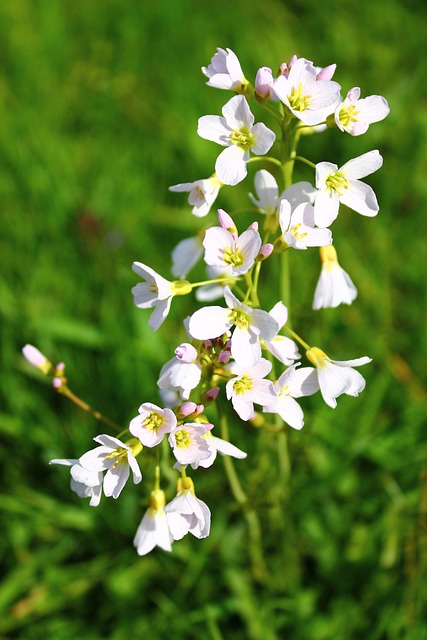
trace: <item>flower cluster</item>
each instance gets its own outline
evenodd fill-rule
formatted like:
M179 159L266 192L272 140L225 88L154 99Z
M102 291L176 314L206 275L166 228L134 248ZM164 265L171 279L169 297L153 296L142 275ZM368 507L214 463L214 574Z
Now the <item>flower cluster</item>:
M169 552L173 542L190 533L199 539L209 535L211 518L209 507L195 495L194 482L186 471L212 467L219 454L242 460L247 454L228 440L227 416L234 415L233 423L253 421L261 427L273 420L277 428L301 429L304 425L303 398L319 392L325 403L334 409L340 395L356 396L366 387L364 377L354 369L371 361L368 356L342 361L334 360L318 347L309 345L290 325L287 301L275 296L276 303L271 310L262 309L262 279L270 264L288 251L318 247L323 268L314 295L313 309L351 304L357 296L356 287L338 262L330 227L344 205L364 216L375 216L380 208L372 187L361 180L381 167L382 158L378 150L370 150L340 166L328 161L314 163L296 153L301 134L332 129L355 137L364 134L370 125L388 116L388 103L381 95L360 99L360 88L351 88L343 99L340 85L334 79L336 64L322 68L297 55L280 65L276 78L269 67L260 67L253 84L246 78L236 55L229 49L218 49L207 67L201 67L209 86L236 93L224 104L221 115L205 115L198 120L198 135L223 147L210 177L172 186L171 192L188 192L193 215L205 218L224 188L237 185L247 177L249 164L261 160L272 172L262 169L253 174L252 218L237 225L234 215L219 207L212 224L204 226L196 236L182 240L172 253L172 277L170 281L145 264L134 261L133 270L142 280L131 289L136 307L152 310L148 323L155 332L167 319L174 297L194 292L201 306L182 322L186 332L184 340L171 346L170 358L161 368L157 382L162 400L160 406L145 399L135 416L117 438L104 433L93 438L98 445L75 459L54 459L50 463L70 466L71 489L97 507L102 496L118 498L130 475L136 485L143 480L138 461L155 449L155 472L148 498L148 507L133 541L139 556L150 552L156 545ZM24 356L44 373L53 376L55 389L75 400L64 374L63 364L54 366L33 346L24 347ZM161 484L160 447L167 452L179 474L175 496L167 503ZM301 161L312 171L311 180L292 182L294 162ZM201 282L187 281L188 274L202 257L209 277ZM256 123L249 103L261 105L272 124ZM233 431L233 440L240 439L238 425ZM298 362L305 356L308 367ZM97 418L101 415L86 406Z

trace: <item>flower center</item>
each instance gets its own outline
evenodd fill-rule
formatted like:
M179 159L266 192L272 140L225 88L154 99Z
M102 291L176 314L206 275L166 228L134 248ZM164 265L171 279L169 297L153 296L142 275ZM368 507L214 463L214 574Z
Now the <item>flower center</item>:
M307 232L301 232L298 230L302 227L301 223L299 223L290 228L288 232L297 240L303 239L303 238L307 236Z
M288 385L284 385L280 390L279 392L279 396L283 396L282 395L286 396L290 396L290 389Z
M360 111L355 105L352 105L348 107L342 107L339 113L339 120L343 127L347 127L350 123L359 121L357 117Z
M249 376L245 375L242 376L242 377L234 382L233 388L236 395L243 395L252 389L253 384L252 380Z
M291 107L293 110L301 112L308 108L310 103L311 97L310 95L303 95L303 86L301 82L297 87L293 87L292 91L288 99Z
M250 149L255 143L254 136L250 132L248 128L244 127L235 130L231 133L230 138L231 142L236 145L240 148L246 151Z
M330 174L329 175L326 180L326 186L328 190L337 192L339 196L342 196L345 190L349 188L349 181L343 172L337 171Z
M250 316L241 309L233 309L229 315L230 321L237 327L244 329L248 329L250 322Z
M320 349L316 347L313 347L306 351L306 355L312 364L317 368L321 368L327 366L329 359L327 355Z
M183 428L175 433L175 436L176 446L180 448L186 448L190 446L192 442L191 437L189 433L186 429Z
M148 416L144 419L143 423L143 427L149 430L156 431L164 424L164 417L159 414L155 412L150 412Z
M223 254L223 258L224 262L228 265L233 265L231 266L237 267L241 266L244 262L244 255L241 250L237 248L231 249L230 247L226 247Z
M156 284L157 283L149 283L148 285L148 289L150 293L158 294L158 288Z

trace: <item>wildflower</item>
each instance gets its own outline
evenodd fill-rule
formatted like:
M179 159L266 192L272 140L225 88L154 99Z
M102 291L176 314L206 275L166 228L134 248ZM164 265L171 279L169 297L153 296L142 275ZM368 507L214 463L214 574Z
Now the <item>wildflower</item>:
M336 398L343 394L354 396L358 396L360 392L364 390L366 384L365 380L361 374L352 368L354 366L361 366L372 361L372 359L366 356L356 359L345 361L339 361L331 360L323 351L316 347L311 347L306 353L307 357L313 365L317 368L319 385L322 396L324 400L331 408L335 408L337 404Z
M233 294L227 285L224 289L224 297L228 308L217 306L204 307L196 311L190 318L189 327L190 334L195 338L201 340L212 339L224 335L234 324L235 328L232 336L231 349L231 354L237 360L250 366L256 363L261 356L260 337L269 342L278 332L278 324L271 315L261 309L254 309L240 302Z
M89 505L95 507L99 505L102 493L103 475L101 471L91 471L81 466L78 459L51 459L48 464L57 464L71 467L70 470L71 479L70 484L71 490L75 492L80 498L90 497Z
M254 403L264 406L269 406L274 402L276 395L272 382L263 378L271 371L272 365L268 360L261 358L256 364L250 367L244 366L236 362L233 368L233 373L238 375L226 383L226 391L227 399L231 399L233 407L241 419L246 421L253 417L254 413Z
M171 192L189 192L188 203L193 206L192 213L198 217L203 217L208 214L212 205L215 201L218 195L219 191L223 184L217 177L215 173L212 176L206 179L202 179L187 183L182 183L168 187Z
M382 96L374 95L360 100L360 87L354 87L348 92L344 101L337 106L334 114L334 118L337 126L341 131L345 131L353 136L357 136L366 132L370 124L383 120L388 114L390 110L386 99Z
M268 350L274 357L287 366L292 365L295 359L299 359L301 356L299 353L297 344L292 340L285 336L278 334L269 341L262 341L262 346ZM270 310L269 314L275 319L279 326L279 330L286 324L288 317L288 311L285 305L280 301Z
M189 343L182 343L175 351L175 357L168 361L162 368L157 383L160 389L172 388L179 391L184 399L188 399L190 393L200 382L202 368L198 360L198 354L196 349Z
M198 127L198 133L201 137L219 144L227 148L222 151L216 161L215 170L218 177L224 184L235 185L244 179L247 174L246 165L250 158L250 150L257 155L262 155L268 152L276 138L275 134L262 123L254 124L254 117L244 96L239 95L232 98L222 108L223 117L211 115L200 117Z
M165 493L158 489L151 492L149 500L149 506L142 519L132 543L136 548L138 555L142 556L147 554L153 550L156 545L166 551L172 551L172 545L173 537L170 531L165 511L164 512L165 502Z
M39 351L36 347L30 344L26 344L22 349L22 352L27 361L32 365L40 370L43 374L47 375L51 371L52 367L52 363L48 360L44 354Z
M364 216L375 216L378 212L379 208L375 194L371 187L358 179L373 173L382 166L383 160L377 149L373 150L349 161L340 168L335 164L327 162L321 162L316 165L316 182L317 192L314 205L314 216L316 225L320 227L328 227L338 216L340 202Z
M166 505L165 510L170 530L174 540L180 540L189 532L197 538L204 538L209 536L211 516L210 511L206 504L195 496L193 480L188 477L178 478L177 485L177 495L170 503Z
M311 395L319 390L316 370L313 367L295 368L299 365L293 365L282 374L274 385L277 396L275 400L269 405L264 408L264 412L273 413L278 413L283 420L293 428L298 430L302 428L304 424L304 415L300 406L294 398L297 398Z
M101 472L106 471L103 482L103 486L104 494L108 497L118 498L130 474L131 468L135 485L142 481L142 476L136 458L142 449L142 444L136 438L130 439L127 443L123 443L116 438L105 434L94 437L94 441L102 445L87 452L80 457L79 462L80 466L89 471L96 472Z
M332 235L330 229L323 229L315 228L314 215L314 207L308 203L304 203L297 206L295 210L291 214L291 204L283 198L280 203L280 208L279 219L282 235L279 239L278 247L284 245L283 248L307 249L309 247L317 247L332 244Z
M159 328L166 318L169 312L173 296L178 295L185 295L191 292L191 285L185 280L181 280L170 282L158 274L152 269L144 264L139 262L134 262L132 267L133 271L143 278L147 282L139 283L132 288L132 293L134 297L134 303L137 307L145 309L154 307L154 310L149 320L149 325L154 331Z
M277 96L289 109L293 115L307 125L311 126L319 124L335 109L336 104L339 99L340 85L334 81L317 79L317 71L311 62L303 58L299 58L292 64L288 76L281 75L274 81L274 90Z
M235 276L241 275L247 272L252 267L259 252L262 244L261 238L257 230L249 228L239 236L220 226L221 227L211 227L206 231L203 243L205 250L205 261L208 265L221 269L223 273Z
M197 264L203 253L202 239L198 234L198 236L187 238L179 242L172 251L172 276L179 278L185 278L190 270Z
M245 77L241 68L240 62L234 52L228 48L225 50L221 48L217 48L217 53L214 54L208 67L202 67L202 72L209 79L206 85L220 89L233 90L242 94L249 83Z
M320 248L320 255L322 263L321 273L316 288L312 308L316 310L322 308L334 308L341 304L351 304L357 296L357 290L350 277L339 264L336 251L334 247L332 245Z
M153 447L157 445L162 441L165 434L169 433L176 426L177 422L176 417L172 410L168 408L162 409L154 404L148 402L143 404L138 408L139 415L132 419L129 426L130 433L140 440L143 445L149 447Z
M171 432L169 436L169 441L176 459L181 465L192 464L198 466L201 460L207 459L210 455L210 451L207 442L203 437L206 432L205 427L199 423L186 423L182 425L175 427Z

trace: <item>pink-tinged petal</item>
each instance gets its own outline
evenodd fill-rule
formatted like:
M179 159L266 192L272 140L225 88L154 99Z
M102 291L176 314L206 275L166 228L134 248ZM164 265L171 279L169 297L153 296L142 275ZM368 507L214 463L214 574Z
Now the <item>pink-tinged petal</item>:
M199 118L197 132L200 137L217 143L223 146L227 146L229 143L229 136L232 130L227 126L224 118L214 115L209 115Z
M263 155L267 153L271 148L276 138L276 134L262 123L258 123L253 126L252 133L254 137L255 143L251 150L254 154L259 155Z
M291 218L291 205L289 201L283 198L280 202L279 218L279 222L282 234L286 233L288 230Z
M228 231L232 236L233 241L237 234L237 229L233 219L232 220L231 216L224 210L220 208L218 210L218 221L221 228Z
M243 421L247 421L252 418L255 412L254 411L253 402L249 401L242 395L232 395L232 404L234 409L239 416Z
M171 304L172 298L169 298L165 300L160 300L151 315L148 323L151 328L155 331L159 328L166 318L169 312Z
M339 98L341 86L337 82L318 80L314 85L310 85L310 90L311 94L310 99L310 109L314 111L320 111L331 107L331 114L334 109L336 103Z
M218 177L224 184L233 186L239 183L246 177L247 173L246 162L244 158L246 152L238 146L233 144L222 151L218 157L215 166L215 170Z
M279 330L279 324L271 314L259 309L253 309L252 314L252 319L251 324L254 328L258 329L260 337L267 341L271 341L277 334Z
M223 115L228 126L232 130L240 129L244 127L250 129L252 126L254 121L254 117L250 110L247 100L243 95L238 95L230 99L224 106L222 110Z
M379 206L374 191L369 185L357 180L351 180L349 184L349 188L345 190L340 199L343 204L362 215L370 217L376 216L379 210Z
M205 255L204 257L206 264L220 268L227 268L228 271L230 266L224 262L224 253L226 249L233 250L235 244L234 239L231 233L225 229L220 227L211 227L206 231L203 243L205 250Z
M382 120L390 113L390 109L387 101L383 96L373 95L361 100L360 100L357 106L360 112L358 118L369 123L374 123Z
M244 368L249 368L255 365L259 360L261 356L261 348L259 338L247 330L236 327L232 337L231 352L232 356L238 365Z
M317 81L322 80L326 81L331 80L335 72L337 65L335 64L331 64L320 70L317 74L316 79Z
M236 247L243 253L245 260L245 266L246 264L245 272L251 267L260 250L262 241L258 231L250 229L243 232L238 238L236 243Z
M119 496L126 483L130 473L128 464L122 462L113 468L108 470L104 478L103 487L105 496L117 499Z
M197 310L191 317L189 327L190 334L194 339L204 340L218 337L226 332L232 325L229 319L230 310L217 306L210 306Z
M383 163L383 159L378 150L373 150L349 161L340 168L340 172L343 172L349 180L354 180L359 179L371 174L380 168Z
M129 451L128 456L128 463L133 475L133 480L134 484L136 484L140 483L142 479L142 475L137 461L135 457Z
M314 208L314 216L316 225L321 228L328 227L337 218L339 210L339 204L340 200L338 194L334 191L330 192L330 191L323 190L317 192Z
M188 364L195 362L198 356L198 353L194 346L189 343L181 343L175 350L175 354L178 360Z

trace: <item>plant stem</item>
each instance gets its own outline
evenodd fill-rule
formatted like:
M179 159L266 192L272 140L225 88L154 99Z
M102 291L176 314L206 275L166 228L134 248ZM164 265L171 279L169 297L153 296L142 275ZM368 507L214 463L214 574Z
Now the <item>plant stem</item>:
M93 408L88 404L76 395L66 386L62 386L62 387L58 389L58 392L64 395L80 408L85 411L89 413L96 419L102 422L115 430L119 432L123 431L121 427L106 417L97 410Z
M307 350L311 349L311 347L295 332L289 327L286 324L283 328L294 338Z

